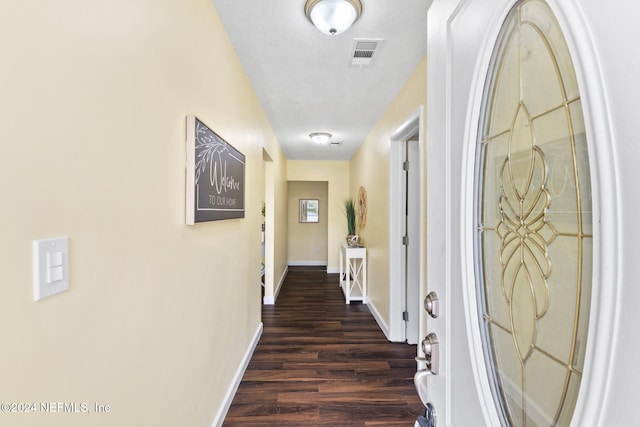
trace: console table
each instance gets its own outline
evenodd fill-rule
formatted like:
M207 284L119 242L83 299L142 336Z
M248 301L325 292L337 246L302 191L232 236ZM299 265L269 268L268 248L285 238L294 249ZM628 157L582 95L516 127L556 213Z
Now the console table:
M353 300L359 300L366 304L367 286L366 248L361 246L353 247L346 246L346 243L341 243L340 250L340 285L345 296L346 304Z

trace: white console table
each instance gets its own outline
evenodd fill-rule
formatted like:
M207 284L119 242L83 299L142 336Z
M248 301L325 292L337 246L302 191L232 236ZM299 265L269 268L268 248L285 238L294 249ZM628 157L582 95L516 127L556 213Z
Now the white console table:
M343 291L347 305L353 300L359 300L366 304L367 286L367 272L366 247L349 247L345 243L341 243L340 250L340 285Z

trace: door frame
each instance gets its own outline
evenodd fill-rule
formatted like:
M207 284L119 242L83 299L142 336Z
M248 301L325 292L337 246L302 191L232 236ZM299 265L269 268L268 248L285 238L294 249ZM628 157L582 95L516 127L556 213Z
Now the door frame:
M419 190L414 193L418 196L419 212L419 230L410 230L409 240L419 252L419 259L425 259L426 249L424 236L425 224L425 170L424 107L420 105L403 123L394 130L390 137L389 158L389 284L389 332L387 337L390 341L403 342L407 340L403 318L403 314L406 295L403 262L404 247L402 243L403 227L404 220L401 208L403 201L402 192L394 190L402 187L404 171L402 167L404 156L404 144L407 138L418 133L418 151L419 183ZM420 302L424 297L423 292L424 286L425 268L424 263L420 263L419 270L419 281L412 285L418 287L417 292L420 296ZM414 321L420 322L420 317Z
M426 134L429 140L427 161L428 247L427 257L428 273L427 279L430 290L436 288L440 294L441 314L456 312L464 314L463 326L446 314L444 319L430 322L428 332L436 331L440 340L441 374L429 378L427 391L446 426L457 425L452 413L460 394L456 385L457 378L469 375L475 384L474 393L466 393L465 399L478 399L468 408L482 416L486 425L499 425L499 418L494 404L484 363L476 301L473 234L475 145L485 79L494 45L504 19L516 0L501 0L497 2L462 0L453 3L445 0L433 0L428 19L429 32L428 95L427 109L429 124ZM589 151L593 198L593 272L592 299L584 373L572 425L606 425L606 412L602 409L609 391L612 366L607 363L616 347L621 286L611 286L619 283L621 257L617 242L621 237L617 172L615 165L614 135L608 96L594 37L577 0L546 0L561 26L572 57L581 91ZM454 38L460 28L470 28L460 39L478 38L474 67L467 68L459 62L464 54ZM479 7L491 7L489 25L465 26L462 16ZM466 100L456 94L465 93L469 94ZM459 356L461 349L468 354Z
M263 220L265 228L263 233L264 261L264 295L262 299L264 305L274 305L278 290L274 290L275 278L275 226L275 165L268 151L263 147L262 151L264 168L264 192L265 214Z

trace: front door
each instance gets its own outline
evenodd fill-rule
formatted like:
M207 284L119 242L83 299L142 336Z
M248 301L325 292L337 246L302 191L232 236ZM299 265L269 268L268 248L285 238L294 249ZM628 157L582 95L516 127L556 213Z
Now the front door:
M613 166L633 168L633 159L613 158L612 111L597 59L599 43L616 47L611 34L591 31L603 12L596 1L514 0L434 0L429 12L427 138L427 291L439 294L439 316L433 319L423 312L421 337L433 332L439 341L438 375L419 377L425 391L423 399L434 405L438 426L488 426L607 425L613 418L635 420L623 412L607 415L606 408L615 406L610 386L616 319L621 313L615 297L624 291L611 264L621 259L616 208L621 205ZM620 378L617 383L638 387L638 379ZM632 27L633 19L621 19L616 25ZM623 55L625 43L619 36L618 52ZM637 316L631 308L627 316Z

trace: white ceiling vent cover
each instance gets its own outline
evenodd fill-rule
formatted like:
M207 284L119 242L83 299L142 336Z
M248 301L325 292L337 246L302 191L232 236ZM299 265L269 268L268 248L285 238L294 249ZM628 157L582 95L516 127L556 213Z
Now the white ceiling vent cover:
M371 64L377 54L383 39L354 39L351 55L351 65L358 66L366 66Z

